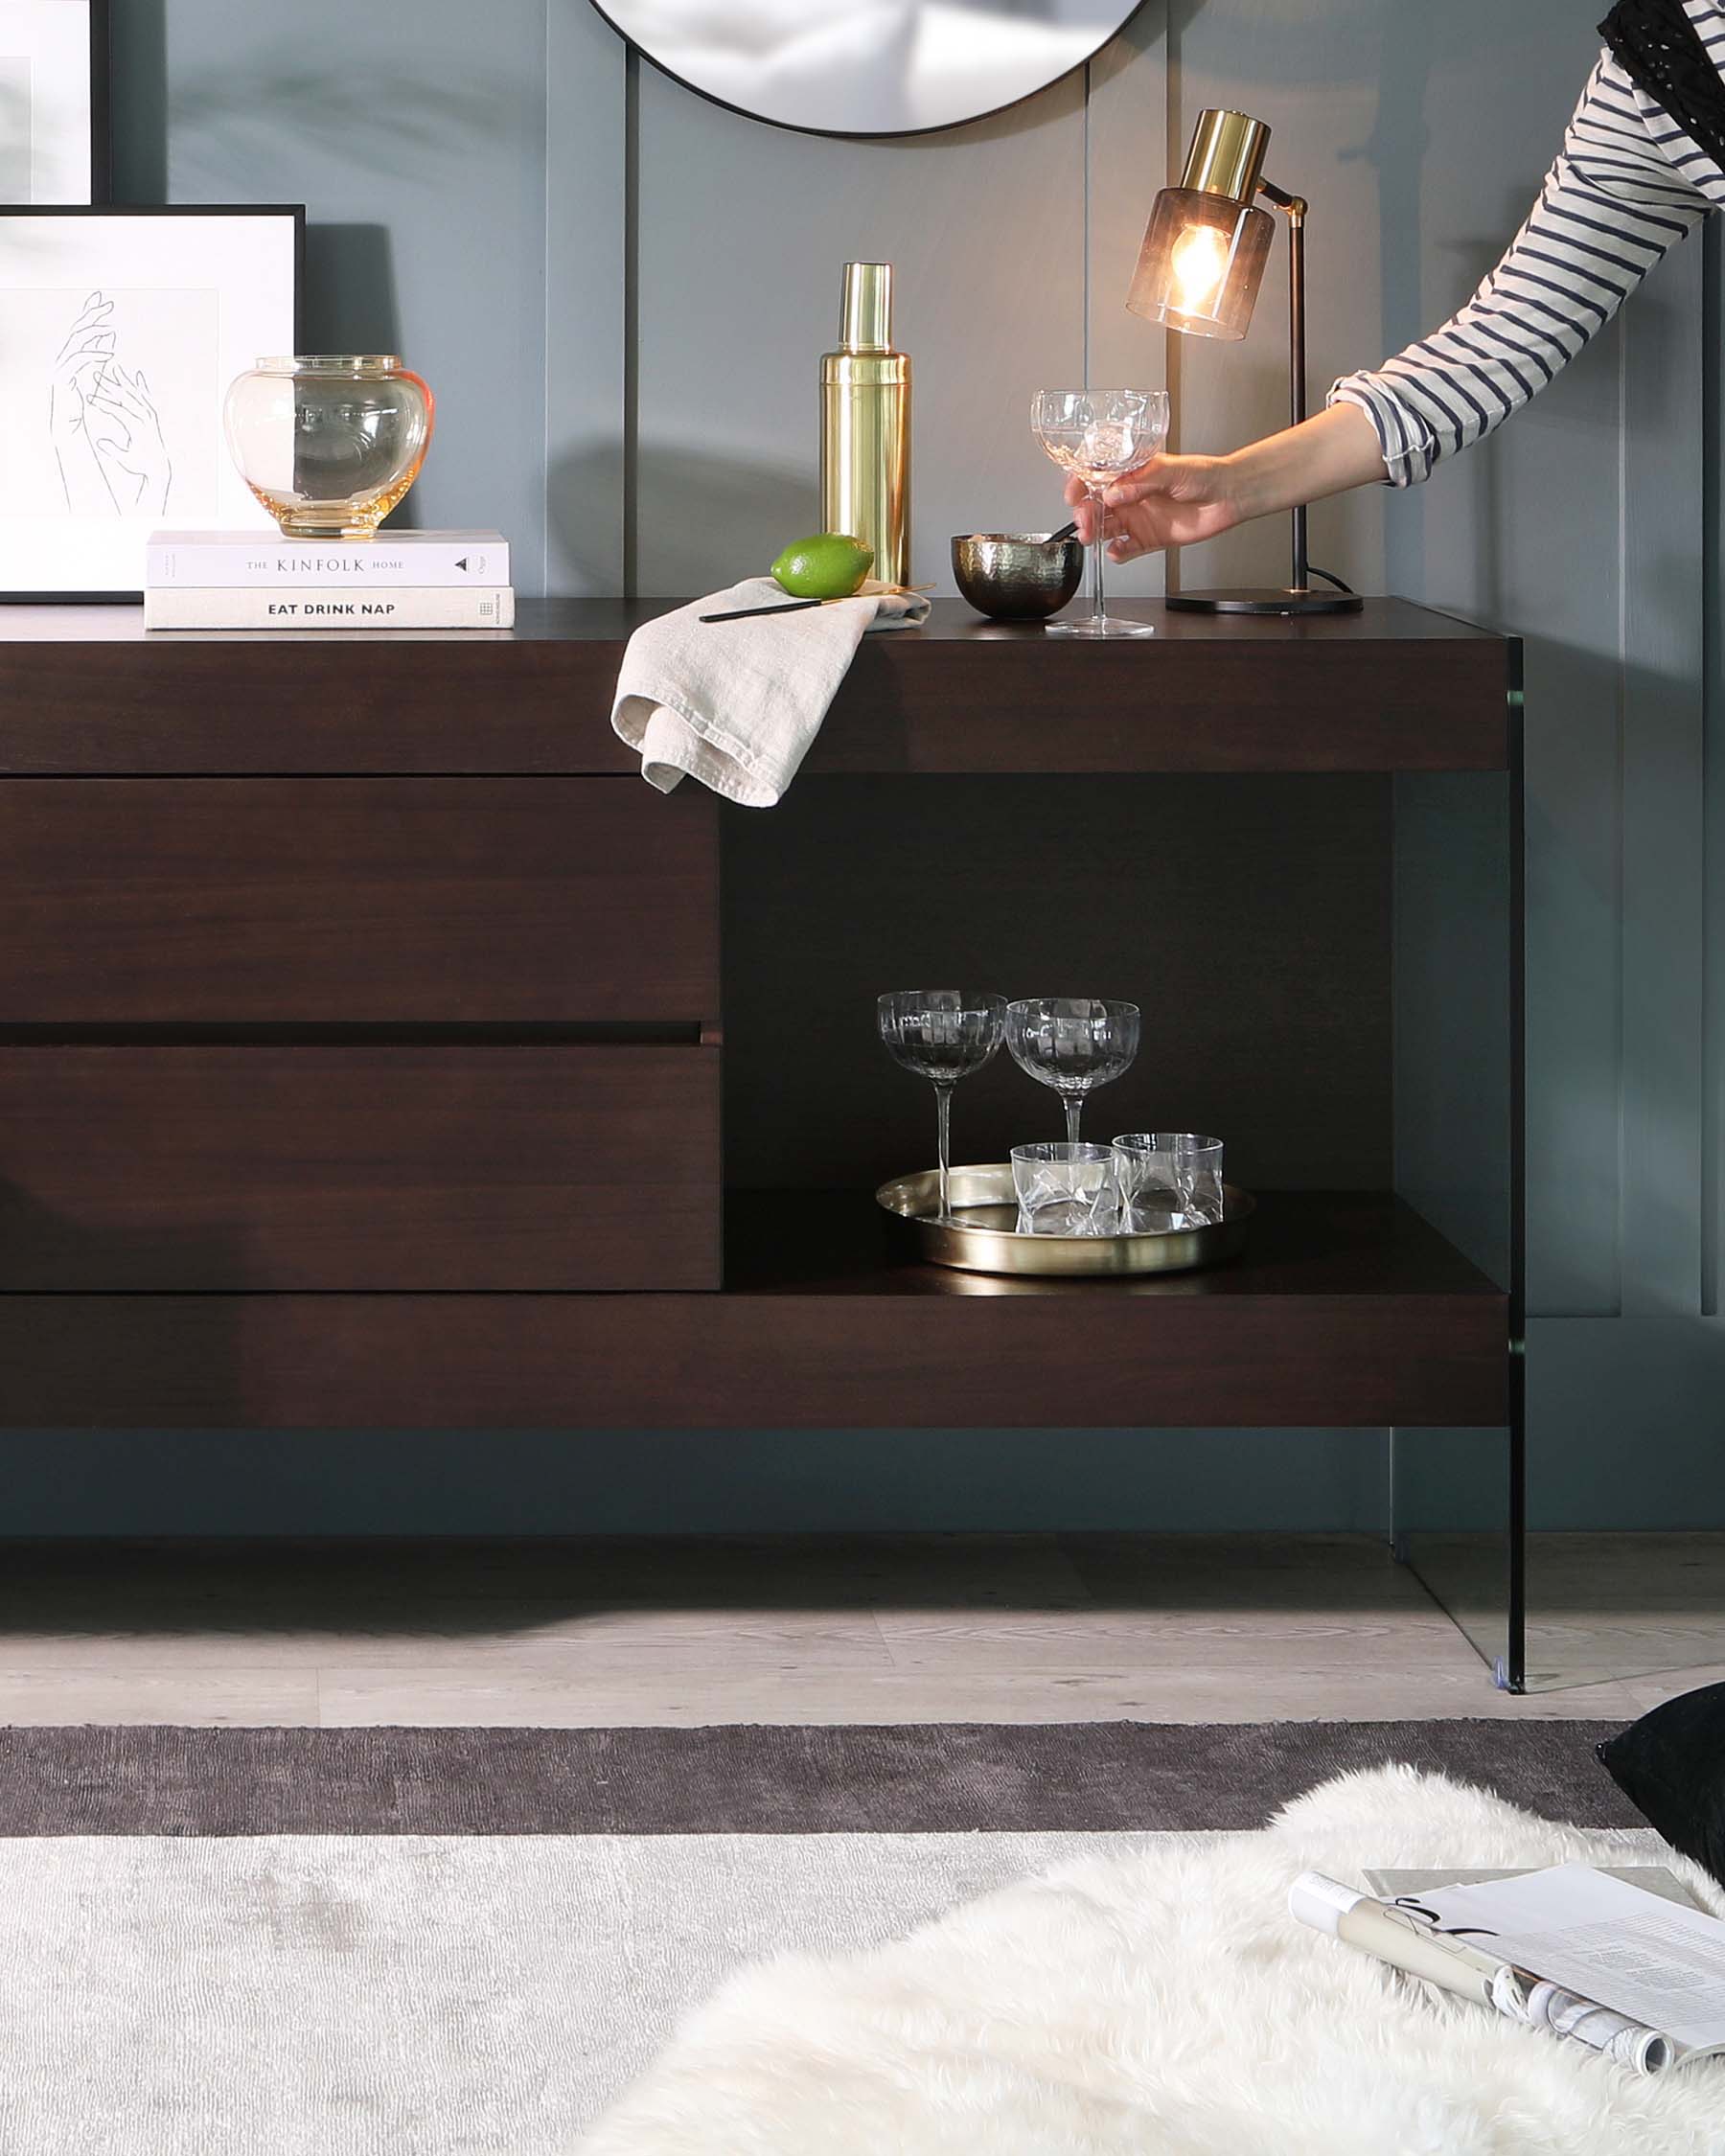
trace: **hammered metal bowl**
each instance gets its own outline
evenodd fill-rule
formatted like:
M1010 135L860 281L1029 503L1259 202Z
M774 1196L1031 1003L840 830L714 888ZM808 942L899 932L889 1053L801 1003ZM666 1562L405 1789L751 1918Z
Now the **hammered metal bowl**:
M951 544L954 579L964 599L980 613L1002 622L1046 619L1070 602L1082 582L1085 551L1077 538L1059 539L1037 534L973 534L954 538Z

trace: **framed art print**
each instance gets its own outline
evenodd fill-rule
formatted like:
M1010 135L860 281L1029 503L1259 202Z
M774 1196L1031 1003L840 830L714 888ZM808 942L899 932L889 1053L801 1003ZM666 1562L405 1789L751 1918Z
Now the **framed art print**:
M261 356L296 352L305 214L303 207L189 207L179 208L0 208L0 599L136 598L143 592L146 539L158 528L275 528L232 464L222 436L222 405L227 386Z
M84 205L104 202L109 193L109 0L0 0L0 205Z

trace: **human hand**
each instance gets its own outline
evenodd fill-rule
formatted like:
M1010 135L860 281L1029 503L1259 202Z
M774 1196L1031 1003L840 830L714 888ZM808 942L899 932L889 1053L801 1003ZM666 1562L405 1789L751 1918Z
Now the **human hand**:
M1343 401L1297 425L1235 450L1228 456L1161 455L1118 478L1106 490L1104 504L1111 557L1124 563L1147 553L1207 540L1245 521L1370 484L1381 484L1389 473L1372 422L1355 404ZM1094 539L1096 511L1076 480L1068 484L1067 500L1076 508L1078 527L1087 543Z
M1212 539L1240 521L1244 514L1233 493L1229 460L1210 456L1163 454L1116 478L1106 490L1104 500L1110 559L1122 563L1151 553ZM1075 509L1079 537L1088 544L1095 540L1097 509L1076 475L1067 484L1066 498Z

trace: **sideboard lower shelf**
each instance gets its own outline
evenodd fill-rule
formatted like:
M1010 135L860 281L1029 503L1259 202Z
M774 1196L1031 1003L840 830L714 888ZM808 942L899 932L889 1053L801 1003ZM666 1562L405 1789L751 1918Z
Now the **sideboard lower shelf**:
M869 1201L785 1193L731 1202L725 1289L717 1293L519 1294L11 1295L0 1298L0 1366L7 1368L8 1421L25 1427L136 1427L142 1398L161 1426L187 1428L836 1428L1496 1425L1507 1417L1506 1296L1419 1217L1388 1195L1274 1194L1263 1199L1247 1255L1217 1273L1117 1284L1001 1282L886 1260ZM784 1222L824 1208L833 1222L818 1250L785 1258Z

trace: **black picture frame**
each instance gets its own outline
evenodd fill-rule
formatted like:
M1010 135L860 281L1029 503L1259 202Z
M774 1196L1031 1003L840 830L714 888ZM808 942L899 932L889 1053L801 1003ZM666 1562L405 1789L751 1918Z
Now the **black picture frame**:
M292 227L291 270L293 287L290 306L293 351L305 349L305 318L307 210L305 204L91 204L0 205L0 223L9 218L81 220L153 218L191 220L239 218L250 219L289 219ZM104 589L0 589L0 607L27 605L141 605L144 593L140 586ZM0 293L0 309L4 309L4 293Z
M21 203L0 201L0 208L34 207L109 207L113 192L112 0L79 0L84 11L87 44L87 140L80 150L69 130L67 147L71 162L64 182L69 187L81 186L83 193L65 200ZM33 132L38 115L32 109ZM60 0L69 12L71 0Z
M91 117L90 208L112 207L113 184L112 87L113 74L111 0L89 0L90 15Z

